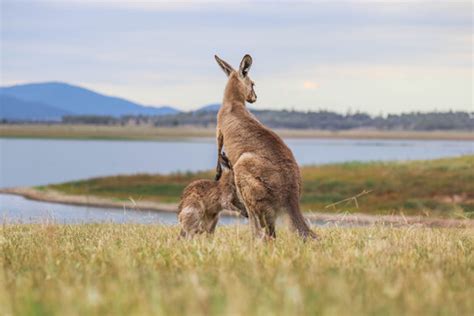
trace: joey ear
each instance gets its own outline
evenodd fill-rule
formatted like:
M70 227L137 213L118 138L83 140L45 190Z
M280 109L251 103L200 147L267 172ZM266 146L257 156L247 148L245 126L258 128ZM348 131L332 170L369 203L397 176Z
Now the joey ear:
M246 54L243 58L240 64L239 73L241 76L242 77L246 77L251 67L252 63L252 57L248 54Z
M234 69L228 63L221 59L216 55L214 56L216 60L219 65L223 70L228 77L233 70L234 72Z

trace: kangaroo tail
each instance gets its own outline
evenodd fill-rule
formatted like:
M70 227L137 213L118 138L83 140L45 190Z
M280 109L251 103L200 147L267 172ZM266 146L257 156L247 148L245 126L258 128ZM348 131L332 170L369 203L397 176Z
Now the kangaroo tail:
M318 239L318 235L311 230L307 221L304 217L300 210L299 203L298 199L295 198L290 200L289 206L287 209L288 214L290 218L293 229L296 230L299 235L304 239Z

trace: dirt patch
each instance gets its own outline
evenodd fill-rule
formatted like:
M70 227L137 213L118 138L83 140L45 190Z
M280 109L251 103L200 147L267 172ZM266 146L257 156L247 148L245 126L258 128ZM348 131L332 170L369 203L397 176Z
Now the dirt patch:
M471 198L465 193L461 194L447 195L442 195L434 196L433 199L440 202L445 203L449 203L458 204L463 203L470 204L474 204L474 199Z
M304 214L309 219L315 221L320 221L335 224L360 226L375 225L386 225L395 227L410 226L433 227L437 227L470 228L474 228L474 220L466 219L452 219L434 218L419 216L384 215L371 215L355 213L356 214L341 214L319 213L315 213L311 214Z

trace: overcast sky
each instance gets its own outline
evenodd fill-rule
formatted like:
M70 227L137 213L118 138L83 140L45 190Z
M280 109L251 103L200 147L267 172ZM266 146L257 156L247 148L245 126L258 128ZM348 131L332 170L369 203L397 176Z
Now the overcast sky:
M63 81L149 105L170 105L186 110L221 101L226 78L213 59L215 53L236 67L245 53L250 53L255 61L249 74L255 82L258 101L252 107L309 110L327 109L342 112L358 110L375 114L438 110L473 110L472 49L472 5L470 1L363 1L263 2L217 3L198 1L175 2L101 1L78 0L48 1L1 0L1 85L7 85L30 82Z

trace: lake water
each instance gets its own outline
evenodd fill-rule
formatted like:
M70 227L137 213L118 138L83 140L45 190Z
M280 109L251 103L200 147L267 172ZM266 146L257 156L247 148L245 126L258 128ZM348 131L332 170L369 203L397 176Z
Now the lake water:
M107 209L95 207L68 205L29 200L19 196L7 194L0 194L0 223L44 223L51 222L63 224L96 223L106 222L109 223L127 223L177 225L177 215L174 213L162 212L153 212L140 210L126 209ZM218 224L224 225L240 223L246 223L246 220L238 218L226 216L222 216Z
M214 168L215 164L216 148L214 139L197 139L182 141L117 141L26 139L0 139L0 187L31 186L109 175L143 173L164 173L207 170ZM320 164L353 161L377 161L427 159L474 154L474 141L425 141L403 140L333 140L311 139L290 139L285 141L293 151L297 160L300 165ZM19 196L0 194L0 222L13 222L32 223L50 221L61 223L78 223L107 222L122 223L129 222L151 224L177 224L176 214L130 210L108 209L31 201ZM230 217L223 217L219 224L231 224L245 221Z
M214 139L196 139L184 141L122 141L76 140L26 139L0 139L0 188L8 187L41 185L108 175L143 173L163 173L205 170L214 169L216 160L216 147ZM320 164L351 161L400 160L430 159L474 153L474 141L427 141L405 140L353 140L289 139L285 141L293 151L297 160L300 165Z
M177 217L176 213L150 211L131 209L109 209L85 206L81 206L61 204L29 200L23 197L9 194L0 194L0 224L7 223L15 223L19 224L32 223L80 224L85 223L126 223L149 224L174 225L178 223ZM247 225L247 219L239 217L227 216L221 216L217 225ZM336 224L318 220L311 220L312 225L321 226L333 226ZM338 226L348 226L343 223Z

